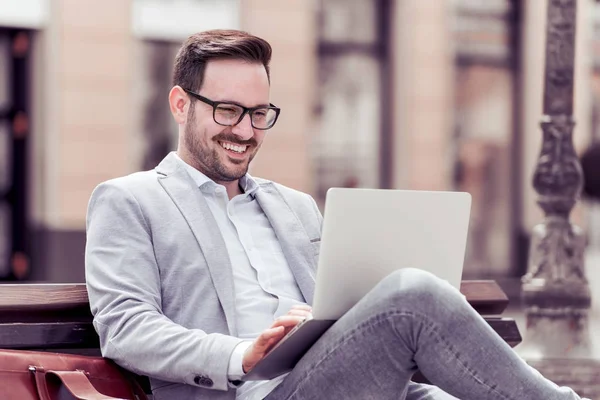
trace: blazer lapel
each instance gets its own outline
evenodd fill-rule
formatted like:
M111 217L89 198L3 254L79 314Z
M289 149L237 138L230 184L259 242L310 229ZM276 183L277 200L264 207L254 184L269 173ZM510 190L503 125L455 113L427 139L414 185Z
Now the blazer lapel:
M314 292L316 266L314 265L314 258L309 237L295 213L291 210L282 196L272 183L261 184L261 189L256 191L256 199L271 224L280 243L291 270L302 293L307 303L312 304Z
M206 260L211 277L226 317L228 327L231 335L236 336L237 332L235 313L235 301L232 268L227 249L223 237L209 207L200 190L175 158L175 153L170 153L160 164L156 169L160 183L182 213L200 246L202 252Z

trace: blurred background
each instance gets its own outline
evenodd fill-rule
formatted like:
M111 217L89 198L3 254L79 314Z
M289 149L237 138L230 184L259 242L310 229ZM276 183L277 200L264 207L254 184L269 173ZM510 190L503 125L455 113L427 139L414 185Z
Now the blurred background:
M155 166L176 144L176 128L170 116L167 100L174 57L181 42L191 33L214 28L240 28L267 39L273 46L271 101L283 109L280 117L249 172L313 194L322 207L326 190L331 186L469 191L474 199L464 278L496 278L511 295L519 291L519 278L526 272L530 229L543 219L530 180L540 151L546 0L79 0L1 0L0 5L0 279L57 282L84 282L85 211L91 191L102 181ZM600 139L600 4L590 0L579 0L576 53L575 140L578 153ZM573 219L590 234L589 252L600 248L600 207L584 199L573 212Z

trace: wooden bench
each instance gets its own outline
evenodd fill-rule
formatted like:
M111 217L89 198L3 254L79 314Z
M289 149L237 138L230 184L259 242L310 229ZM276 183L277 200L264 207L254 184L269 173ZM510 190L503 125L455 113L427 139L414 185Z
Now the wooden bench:
M85 284L0 284L0 348L11 349L46 350L93 355L100 355L98 337L92 325L92 318ZM508 297L494 281L462 281L461 291L466 297L468 301L485 319L492 328L511 346L517 345L522 339L514 319L500 317L508 305ZM140 376L140 383L148 391L149 387L146 379Z

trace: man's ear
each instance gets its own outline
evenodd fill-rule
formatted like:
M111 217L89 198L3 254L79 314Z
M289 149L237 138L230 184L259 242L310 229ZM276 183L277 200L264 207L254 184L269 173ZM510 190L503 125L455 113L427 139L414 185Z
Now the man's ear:
M190 99L187 94L180 86L176 85L170 90L169 95L169 101L170 109L176 123L180 125L185 124L187 120L188 109L191 105Z

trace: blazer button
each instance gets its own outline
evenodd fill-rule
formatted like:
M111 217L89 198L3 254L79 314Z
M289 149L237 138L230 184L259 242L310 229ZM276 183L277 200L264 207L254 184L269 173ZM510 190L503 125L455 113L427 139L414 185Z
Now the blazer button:
M210 378L202 376L195 376L194 381L195 383L199 385L208 387L212 387L214 383Z

